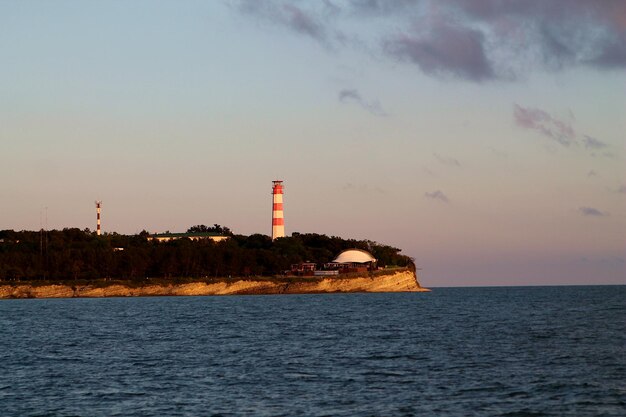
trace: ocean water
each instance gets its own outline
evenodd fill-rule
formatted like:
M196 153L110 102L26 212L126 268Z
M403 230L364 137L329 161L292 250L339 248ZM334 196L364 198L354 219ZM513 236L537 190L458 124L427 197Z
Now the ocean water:
M420 415L489 416L626 416L626 286L589 287L439 288L430 293L294 295L263 296L0 300L0 416L407 416Z

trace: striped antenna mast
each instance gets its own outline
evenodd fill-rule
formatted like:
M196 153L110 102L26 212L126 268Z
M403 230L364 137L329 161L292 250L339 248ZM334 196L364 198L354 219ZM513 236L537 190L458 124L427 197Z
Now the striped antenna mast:
M100 236L101 234L101 207L102 201L98 200L95 201L97 216L97 228L96 232L97 236Z
M272 240L275 240L276 238L285 237L284 219L283 204L283 189L282 180L274 180L273 183L272 194L273 198L272 219Z

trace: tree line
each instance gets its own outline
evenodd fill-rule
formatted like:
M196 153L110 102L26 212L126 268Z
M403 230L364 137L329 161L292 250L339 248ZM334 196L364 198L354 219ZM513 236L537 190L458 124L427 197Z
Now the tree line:
M88 229L69 228L47 231L22 231L0 230L0 281L52 280L87 280L108 278L115 279L142 280L149 278L196 278L242 276L269 276L283 274L295 263L306 262L324 263L332 261L337 254L346 249L355 248L367 250L377 259L379 266L389 266L414 267L413 259L400 253L401 249L367 240L344 239L339 237L312 233L295 233L291 236L272 241L270 237L262 234L243 235L233 234L229 228L216 225L211 228L201 225L191 227L190 231L215 231L226 232L231 238L220 242L204 239L194 241L185 238L163 242L151 241L146 230L134 236L107 232L100 236Z

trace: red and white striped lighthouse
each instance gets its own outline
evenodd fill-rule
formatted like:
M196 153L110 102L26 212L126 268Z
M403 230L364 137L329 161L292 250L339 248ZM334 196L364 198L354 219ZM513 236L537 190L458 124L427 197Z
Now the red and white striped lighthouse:
M272 240L275 240L276 238L285 237L284 221L283 202L283 189L282 180L273 180L272 194L273 198L272 219Z
M101 234L101 207L102 201L95 201L96 206L97 218L97 228L96 232L97 236L100 236Z

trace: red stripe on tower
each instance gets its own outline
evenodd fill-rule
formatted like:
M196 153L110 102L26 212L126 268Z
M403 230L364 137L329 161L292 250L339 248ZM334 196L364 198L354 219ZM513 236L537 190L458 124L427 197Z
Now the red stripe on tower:
M275 240L276 238L285 237L284 221L283 202L283 189L282 180L273 180L272 195L272 240Z

